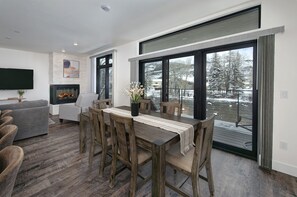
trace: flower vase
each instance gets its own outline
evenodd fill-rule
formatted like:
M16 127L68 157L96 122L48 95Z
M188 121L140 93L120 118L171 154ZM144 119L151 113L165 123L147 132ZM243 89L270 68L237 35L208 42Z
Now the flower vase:
M139 114L139 103L131 103L131 115L134 116L138 116Z

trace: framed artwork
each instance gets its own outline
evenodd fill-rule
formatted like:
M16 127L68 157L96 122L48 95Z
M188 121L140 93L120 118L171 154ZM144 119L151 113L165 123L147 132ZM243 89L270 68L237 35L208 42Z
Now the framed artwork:
M64 59L63 62L63 77L66 78L79 78L79 61L70 60Z

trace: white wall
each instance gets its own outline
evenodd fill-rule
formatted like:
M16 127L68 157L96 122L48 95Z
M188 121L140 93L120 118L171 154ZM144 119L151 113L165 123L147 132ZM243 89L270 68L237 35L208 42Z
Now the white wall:
M297 151L297 134L294 123L295 119L295 110L297 110L296 94L297 94L295 83L297 82L297 67L295 59L295 46L297 46L297 41L296 37L297 33L297 24L296 22L297 14L296 10L297 6L297 0L286 0L285 2L278 0L260 0L258 1L254 1L249 4L233 7L229 9L225 9L223 13L228 14L257 4L262 3L262 12L261 19L262 27L265 28L285 25L285 32L281 34L276 35L275 75L274 117L273 144L273 169L295 176L297 176L297 157L295 156ZM121 91L129 84L130 70L128 59L137 55L137 42L130 42L132 43L117 47L117 61L119 65L116 69L115 77L116 77L115 89L116 105L129 104L129 100L127 97L121 96ZM281 99L280 96L281 91L288 91L288 99ZM280 142L284 142L288 150L280 149ZM215 15L214 15L200 19L203 21L212 19ZM195 20L193 24L198 23ZM219 15L223 15L221 11Z
M85 55L77 55L62 53L51 53L50 55L49 76L49 80L50 84L80 84L80 92L82 93L91 92L91 76L90 78L91 68L89 58ZM64 59L78 61L79 63L79 78L64 78L63 75L63 61Z
M49 100L49 77L48 73L49 69L49 55L44 53L39 53L24 51L0 48L0 68L11 68L30 69L34 69L34 90L25 90L24 98L27 100L33 100L42 99ZM13 97L18 97L17 90L0 90L0 99L3 99Z
M115 89L114 92L114 105L117 106L126 105L130 106L130 98L125 93L125 89L129 88L130 82L130 63L128 60L129 57L132 57L137 55L137 43L135 42L131 42L131 43L121 46L117 47L116 50L117 50L116 55L116 64L114 78Z
M297 79L296 51L297 41L297 21L296 23L297 14L296 10L297 6L297 0L291 0L281 1L279 0L262 0L262 27L269 27L281 25L285 25L285 32L281 34L276 34L275 53L275 74L274 97L274 109L273 142L273 169L292 175L297 177L297 132L295 124L296 119L297 101L296 103L297 93L296 87ZM281 92L287 92L289 98L281 98Z

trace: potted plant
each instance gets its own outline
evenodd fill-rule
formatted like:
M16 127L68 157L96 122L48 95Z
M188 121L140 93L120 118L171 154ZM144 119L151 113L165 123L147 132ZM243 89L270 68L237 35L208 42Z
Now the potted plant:
M23 96L25 92L24 90L18 90L18 94L19 96L18 101L21 102L23 98Z
M127 95L130 97L131 105L131 115L134 116L138 116L139 112L139 104L140 100L142 97L144 93L144 89L140 82L131 82L130 85L130 89L126 90Z

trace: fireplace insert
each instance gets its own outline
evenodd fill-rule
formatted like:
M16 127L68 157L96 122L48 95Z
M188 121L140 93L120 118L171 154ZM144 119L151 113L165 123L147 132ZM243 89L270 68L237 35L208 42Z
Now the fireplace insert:
M80 89L79 84L54 84L50 85L50 104L56 104L71 103L76 102L77 98L78 98Z

